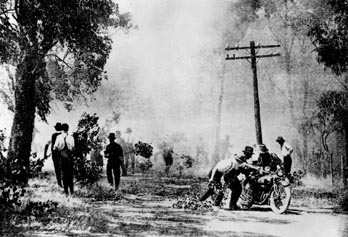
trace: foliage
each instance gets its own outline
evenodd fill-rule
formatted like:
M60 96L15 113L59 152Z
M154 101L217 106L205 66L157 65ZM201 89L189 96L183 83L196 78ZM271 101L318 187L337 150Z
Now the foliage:
M103 172L102 166L97 165L97 164L85 159L76 159L75 163L74 164L74 177L79 184L83 186L90 185L91 185L97 182L102 176L102 170Z
M320 144L324 149L325 151L329 151L329 148L327 144L327 140L329 136L335 132L341 132L347 124L348 118L348 99L346 91L329 91L323 94L322 94L317 103L317 107L318 109L312 116L302 123L300 130L303 133L311 134L317 136L319 136Z
M73 101L84 99L96 91L105 75L104 67L111 51L112 43L108 30L112 28L123 28L128 29L132 27L129 14L120 14L117 4L110 0L91 0L87 1L73 0L41 0L31 1L10 0L0 3L0 63L12 64L16 69L14 84L15 108L9 148L8 159L15 160L21 172L17 179L25 184L28 180L27 173L29 167L30 147L36 112L44 122L51 109L51 101L56 100L62 101L67 109L71 109Z
M32 153L32 154L29 161L29 170L28 174L29 178L33 178L38 177L42 175L43 175L42 170L45 160L49 157L42 158L38 158L37 153ZM48 173L44 174L47 175L47 174Z
M348 211L348 192L345 190L341 190L339 198L339 204L343 211Z
M22 203L21 204L20 198L23 197L26 191L23 187L19 187L14 185L10 185L4 182L3 181L0 185L0 212L3 213L8 213L12 212L15 208L19 207Z
M180 158L184 161L183 164L185 168L191 168L193 165L194 160L191 156L183 154L183 155L180 156Z
M321 0L322 8L316 9L317 15L316 21L314 21L308 34L311 36L316 46L316 51L318 54L318 61L327 67L332 69L333 72L338 75L345 73L348 69L348 38L347 34L348 22L348 1L346 0L339 1L335 0ZM326 7L330 12L330 14L322 14L322 9Z
M1 12L0 19L1 26L0 41L0 63L7 63L17 66L23 59L23 53L35 50L38 58L46 58L36 79L36 94L39 99L36 104L40 117L45 120L45 116L50 110L49 102L54 99L65 102L67 108L71 108L73 100L77 99L84 95L93 93L100 84L104 73L103 69L111 49L112 40L107 33L109 27L129 29L134 26L130 23L131 17L129 13L121 14L118 9L118 5L108 0L78 1L55 0L24 1L24 2L12 0L0 5Z
M139 141L137 142L139 143L134 144L135 151L136 155L139 155L144 157L145 158L149 159L153 154L153 147L149 144Z
M75 142L74 161L74 175L77 182L83 186L88 185L94 184L101 178L102 170L102 166L87 160L87 154L93 149L101 149L102 145L101 140L97 139L99 130L98 120L99 118L95 114L91 115L86 113L83 113L78 123L77 129L74 135Z
M182 173L184 169L188 169L192 167L193 165L194 160L191 156L183 154L180 157L180 159L178 164L177 169L179 171L179 175L181 178L182 174Z
M144 158L146 159L143 159L139 161L138 162L137 167L142 171L140 172L144 173L150 169L153 165L149 158Z

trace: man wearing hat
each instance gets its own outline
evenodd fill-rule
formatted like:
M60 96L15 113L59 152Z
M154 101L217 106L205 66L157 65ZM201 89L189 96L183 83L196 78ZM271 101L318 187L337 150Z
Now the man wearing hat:
M45 158L48 157L49 155L47 156L47 151L50 144L51 146L51 154L53 162L55 172L57 181L57 184L62 187L61 167L61 162L60 155L59 151L53 149L57 136L61 134L62 129L61 126L62 126L61 123L58 122L54 127L56 131L56 132L52 134L51 139L46 145L45 147L44 154Z
M62 133L59 135L57 137L53 147L53 150L59 153L60 162L63 185L64 191L67 197L69 194L69 189L71 196L74 192L73 173L74 168L73 167L74 164L73 157L74 159L73 152L75 149L75 141L73 136L68 134L69 129L69 125L65 123L61 126Z
M106 147L106 149L104 153L105 157L108 158L107 169L107 177L108 181L112 187L114 185L116 190L118 189L120 181L120 167L122 167L123 155L123 151L121 146L115 142L116 137L114 133L110 133L108 137L109 141L109 143Z
M247 145L244 150L240 154L235 154L232 158L226 159L219 161L215 167L211 171L209 182L219 183L223 175L226 186L227 184L229 189L230 188L232 192L229 207L230 210L237 210L240 208L236 204L242 191L242 187L240 182L237 177L241 173L242 169L249 166L246 161L252 157L253 153L253 147ZM214 205L219 206L223 198L223 191L220 191L217 195ZM205 200L200 200L203 201Z
M281 152L283 158L284 172L286 176L289 176L291 172L292 160L291 155L293 151L293 148L289 144L285 142L285 139L281 136L279 136L276 140L276 142L280 144Z

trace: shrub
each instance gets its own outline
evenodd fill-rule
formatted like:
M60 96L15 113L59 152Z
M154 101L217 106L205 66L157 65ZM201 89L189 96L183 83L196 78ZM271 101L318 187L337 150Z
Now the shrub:
M179 171L179 175L181 178L182 174L182 173L184 169L188 169L192 167L193 165L194 160L191 156L183 154L183 155L180 156L180 159L179 164L177 168L177 170Z
M99 130L98 119L99 119L96 114L90 115L86 113L83 113L78 123L77 129L73 136L75 140L74 163L74 175L77 182L82 186L91 185L97 182L101 177L102 171L102 167L98 164L92 162L86 158L87 154L91 152L92 149L100 149L102 145L101 140L97 138Z
M138 166L142 173L144 173L150 169L153 165L151 161L150 160L150 159L145 158L139 161L137 166Z
M103 167L90 161L91 160L83 159L77 159L74 164L74 172L75 170L74 176L77 182L82 186L91 185L97 182L102 176L102 171Z
M340 193L339 200L339 204L341 208L341 210L346 211L348 211L348 191L344 190L343 189Z

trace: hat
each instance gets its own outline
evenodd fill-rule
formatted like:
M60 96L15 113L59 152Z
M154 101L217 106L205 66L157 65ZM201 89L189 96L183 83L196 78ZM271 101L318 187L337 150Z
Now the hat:
M53 127L58 130L61 129L61 123L57 122L55 126Z
M68 131L69 129L69 125L67 123L63 123L65 124L62 124L61 129L64 131Z
M247 154L252 154L250 155L254 154L253 151L253 147L249 146L246 146L244 150L244 153Z
M282 136L278 136L276 140L276 142L283 141L285 141L283 137Z
M260 152L264 153L268 152L268 148L265 146L267 145L261 144L260 143L259 148Z
M131 128L127 128L126 131L126 133L131 133L132 132Z
M108 137L110 139L115 139L116 137L115 138L115 133L110 133Z

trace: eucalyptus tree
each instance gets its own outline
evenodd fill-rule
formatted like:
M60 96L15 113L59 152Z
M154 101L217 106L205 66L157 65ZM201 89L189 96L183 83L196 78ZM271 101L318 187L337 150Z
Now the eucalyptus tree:
M319 7L315 9L318 13L314 15L321 16L313 19L313 23L309 32L310 37L311 36L316 47L317 57L318 61L331 69L333 73L345 79L342 83L343 87L341 91L330 91L322 95L321 99L319 101L319 106L320 114L324 114L326 118L326 123L331 123L336 130L344 132L346 151L346 159L344 163L345 170L348 163L347 161L348 147L348 89L347 85L348 59L348 0L321 0L321 6L326 6L326 9ZM348 175L346 169L343 173L343 180L346 187ZM323 12L330 10L330 14L323 14Z

